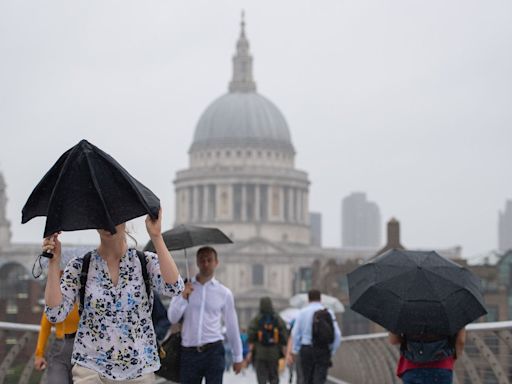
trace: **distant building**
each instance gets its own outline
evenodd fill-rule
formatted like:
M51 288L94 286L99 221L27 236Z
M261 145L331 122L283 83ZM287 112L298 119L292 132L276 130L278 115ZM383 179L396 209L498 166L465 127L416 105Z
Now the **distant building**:
M2 174L0 172L0 248L3 248L9 245L11 237L10 224L7 218L6 213L7 202L6 185Z
M342 204L342 247L379 247L381 244L381 219L379 207L373 202L367 201L366 194L362 192L355 192L343 199Z
M215 277L233 291L240 323L243 327L258 311L260 297L270 296L277 311L289 307L289 298L296 293L306 291L312 287L312 264L315 259L325 260L331 258L338 260L357 256L368 257L376 252L377 247L344 250L321 248L321 216L309 212L309 180L306 172L295 167L295 151L290 131L284 115L274 103L258 92L252 69L253 60L245 30L243 19L233 61L233 73L227 92L213 101L199 118L189 151L189 166L177 172L175 180L176 224L185 224L218 227L235 242L231 245L215 246L219 250L220 264ZM180 270L184 271L183 259L178 256L177 260ZM190 258L190 270L195 273L194 258Z
M376 256L384 253L392 249L404 250L404 248L400 241L400 225L399 221L392 217L387 224L387 241L385 246L377 252Z
M321 213L315 212L310 212L310 225L311 241L311 245L321 247L322 245L322 217Z
M499 250L504 252L512 249L512 200L507 200L506 203L504 212L499 212L499 225L498 246Z

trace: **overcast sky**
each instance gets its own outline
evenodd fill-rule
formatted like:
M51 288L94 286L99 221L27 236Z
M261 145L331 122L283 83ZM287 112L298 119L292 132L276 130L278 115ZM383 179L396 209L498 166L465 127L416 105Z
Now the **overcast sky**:
M164 227L169 229L174 221L174 180L176 171L188 167L188 153L197 120L210 102L227 91L242 8L246 14L246 29L254 59L254 73L259 92L274 102L286 117L297 153L296 166L308 173L310 180L310 208L323 214L323 245L341 245L341 199L353 191L364 191L380 208L384 223L393 216L401 222L403 245L412 248L439 248L460 245L468 258L496 248L498 213L512 197L512 2L508 0L396 0L311 0L119 1L97 0L71 1L7 0L0 2L0 124L2 136L0 167L7 184L8 212L15 242L39 242L45 222L40 218L21 226L21 209L34 186L63 152L84 138L106 151L159 196L164 208ZM64 234L66 242L95 242L97 237L91 230ZM136 236L142 244L148 239L140 219L135 221Z

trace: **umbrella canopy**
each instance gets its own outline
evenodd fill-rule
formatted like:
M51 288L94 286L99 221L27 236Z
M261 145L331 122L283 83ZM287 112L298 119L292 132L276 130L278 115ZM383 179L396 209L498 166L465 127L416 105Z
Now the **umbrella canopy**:
M42 179L31 193L22 211L22 223L26 223L34 217L47 216L43 238L59 231L69 231L87 229L105 229L112 233L116 232L115 226L137 217L148 214L153 218L157 218L160 206L159 199L146 187L134 178L115 160L109 155L85 140L81 140L79 143L64 153Z
M223 233L220 229L216 228L204 227L181 224L170 230L163 233L162 235L166 245L169 250L178 250L202 245L215 244L232 243L232 240ZM154 247L151 241L146 245L145 250L154 252Z
M335 313L344 313L344 307L340 300L335 297L329 295L321 294L321 302L326 308L331 309ZM292 306L298 308L302 308L306 306L309 302L307 293L301 293L297 294L290 298L289 303Z
M212 244L216 244L233 243L231 239L224 234L220 229L216 228L187 225L181 224L172 229L162 233L163 238L166 245L169 250L184 250L186 263L186 276L188 280L190 276L186 248L203 245ZM155 250L153 243L149 241L143 250L154 252Z
M351 309L379 324L391 332L399 334L403 333L413 335L425 334L444 335L453 335L467 324L487 313L479 287L479 279L468 270L433 251L413 251L391 250L348 273L349 290Z

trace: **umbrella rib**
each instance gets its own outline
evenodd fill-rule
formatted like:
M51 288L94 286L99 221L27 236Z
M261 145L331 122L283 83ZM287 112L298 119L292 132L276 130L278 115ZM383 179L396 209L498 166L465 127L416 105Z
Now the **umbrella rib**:
M106 203L104 199L96 179L94 178L96 177L91 177L94 187L97 192L102 204L105 209L105 211L107 218L110 223L111 227L110 229L111 233L116 233L115 224L112 219ZM85 159L86 157L87 164L92 175L94 175L94 169L91 164L90 161L89 157L85 153Z
M132 192L133 190L137 195L139 199L139 200L149 214L150 214L151 211L149 206L146 201L146 199L142 195L139 189L139 186L134 183L135 178L128 173L117 161L107 154L108 158L102 153L97 151L97 155L101 156L104 160L111 162L113 161L118 165L118 169L123 173L125 177L127 182L129 183L132 188Z
M64 162L64 163L56 181L53 189L48 201L49 201L49 204L47 208L46 216L48 217L48 213L52 210L51 209L55 204L54 200L53 198L56 191L55 185L56 187L59 183L65 172L69 167L72 162L71 160L70 160L72 156L78 149L74 147L69 154ZM46 225L47 223L48 225L48 219L47 221ZM46 233L46 228L45 230L45 235Z

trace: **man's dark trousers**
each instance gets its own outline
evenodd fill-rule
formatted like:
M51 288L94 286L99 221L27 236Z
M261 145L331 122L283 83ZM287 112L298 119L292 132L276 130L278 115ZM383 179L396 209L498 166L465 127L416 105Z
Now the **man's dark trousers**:
M258 383L259 384L268 384L266 383L274 384L278 384L279 380L278 371L278 361L272 360L267 361L265 360L256 359L254 362Z
M300 359L303 377L304 379L304 384L324 384L327 379L327 374L330 364L330 350L326 348L316 348L309 345L303 345L300 350Z
M182 384L200 384L204 376L207 384L222 384L225 365L225 350L223 344L221 343L200 352L192 348L182 348L181 353L181 366L180 375Z

